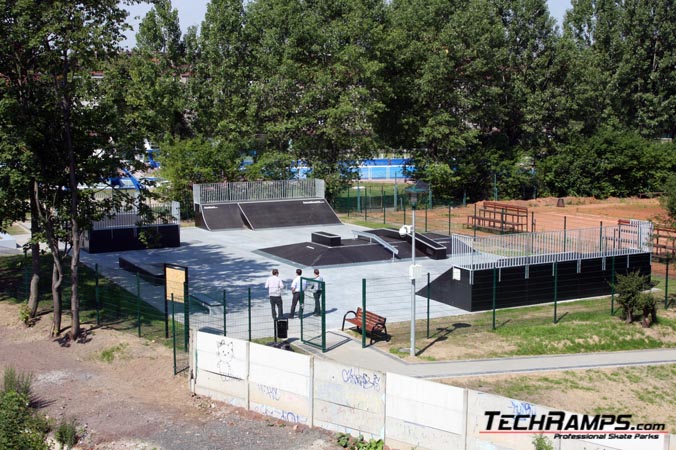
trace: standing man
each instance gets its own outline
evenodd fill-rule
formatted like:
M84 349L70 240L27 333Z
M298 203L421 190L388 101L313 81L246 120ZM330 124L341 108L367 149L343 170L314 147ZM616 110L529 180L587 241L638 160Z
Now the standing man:
M265 287L268 289L272 313L273 320L276 320L282 317L283 313L282 291L284 288L284 282L278 277L279 273L277 269L273 269L271 277L268 277L265 283ZM275 309L277 306L277 312Z
M320 270L315 268L314 271L314 280L318 282L313 283L314 287L314 293L313 291L315 307L313 315L317 316L321 316L321 303L320 301L324 284L323 276L320 276Z
M292 301L290 313L289 318L294 320L295 316L295 312L296 306L300 298L301 292L301 281L302 269L296 269L296 276L292 282L291 287L292 297Z

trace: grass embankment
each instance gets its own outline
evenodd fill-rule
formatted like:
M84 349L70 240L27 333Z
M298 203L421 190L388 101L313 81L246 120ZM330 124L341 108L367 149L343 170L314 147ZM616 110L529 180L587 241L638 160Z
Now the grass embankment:
M666 311L662 300L658 306L658 323L649 328L642 328L639 322L627 326L617 315L610 315L611 302L610 298L558 303L558 322L553 324L553 305L547 305L498 310L496 314L496 330L492 330L492 311L487 312L434 319L430 323L430 338L426 338L426 324L423 320L417 323L417 346L419 350L419 358L430 360L475 359L517 356L629 350L676 347L676 306L672 305ZM388 331L392 337L391 342L379 342L377 346L403 357L407 354L399 349L407 346L410 338L410 323L388 323Z
M126 290L120 286L105 278L99 277L97 290L97 281L96 272L85 266L79 266L79 277L80 320L83 328L102 326L139 335L139 321L141 336L150 339L164 340L169 347L173 345L172 339L165 339L165 327L164 312L143 301L143 291L139 302L139 296ZM0 257L0 301L19 303L25 302L27 298L30 266L30 260L20 256ZM53 310L51 288L52 260L51 255L42 255L41 260L41 276L39 285L40 299L38 309L38 317L46 318ZM62 326L67 327L70 323L70 275L68 269L64 279L62 302ZM183 324L176 321L175 326L177 336L182 336ZM178 304L176 313L183 312L182 305ZM177 343L183 346L183 340L178 338ZM170 321L169 334L173 330ZM67 268L70 261L66 261Z

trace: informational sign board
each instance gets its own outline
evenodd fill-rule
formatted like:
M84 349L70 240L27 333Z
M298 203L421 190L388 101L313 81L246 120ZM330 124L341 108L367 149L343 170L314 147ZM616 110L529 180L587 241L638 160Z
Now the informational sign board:
M165 282L165 294L166 300L171 301L173 296L173 302L184 303L185 299L185 287L188 282L188 267L170 264L164 264Z

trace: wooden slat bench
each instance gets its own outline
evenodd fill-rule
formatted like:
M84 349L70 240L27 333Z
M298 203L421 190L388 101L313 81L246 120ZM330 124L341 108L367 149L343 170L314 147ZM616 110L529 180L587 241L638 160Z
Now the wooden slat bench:
M482 208L478 210L476 215L467 216L467 228L481 228L489 231L506 232L528 232L528 208L520 206L490 201L485 201Z
M387 341L389 341L389 335L387 334L386 323L386 318L369 311L366 311L365 315L366 317L366 331L371 335L371 344L373 344L375 335L384 336ZM344 315L342 327L341 329L344 330L345 324L346 321L355 325L360 330L362 326L362 308L358 307L356 311L349 311ZM351 313L356 317L346 317Z

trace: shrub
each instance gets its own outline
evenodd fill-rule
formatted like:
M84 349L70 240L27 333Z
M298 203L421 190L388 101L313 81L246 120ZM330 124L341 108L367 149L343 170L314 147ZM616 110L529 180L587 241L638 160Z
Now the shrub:
M48 446L45 442L45 437L47 429L46 421L35 414L29 405L30 401L28 395L11 390L0 394L0 447L4 450L47 450Z
M70 449L76 444L78 439L77 426L75 419L62 419L57 428L55 432L55 437L56 441L60 444L62 449Z
M375 440L373 439L368 441L364 440L364 437L360 435L358 438L353 438L350 434L344 433L338 433L336 437L338 445L349 450L383 450L384 446L383 440Z
M641 292L647 288L649 284L646 277L641 274L637 271L626 275L618 275L615 288L617 295L617 300L621 309L620 317L628 323L632 323L634 313L638 310L642 310L642 303L646 302L641 297Z
M17 373L15 369L9 366L4 372L2 393L15 392L24 395L29 399L30 399L32 392L32 374L28 373Z
M538 435L533 438L532 443L534 447L534 450L554 450L554 447L552 442L543 435Z

